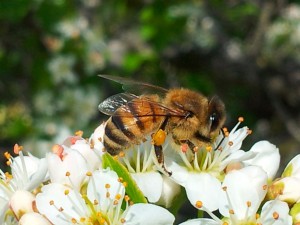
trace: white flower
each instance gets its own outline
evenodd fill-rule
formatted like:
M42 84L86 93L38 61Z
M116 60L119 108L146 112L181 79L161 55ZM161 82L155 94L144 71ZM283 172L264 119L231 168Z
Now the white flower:
M242 166L241 162L254 156L253 152L246 152L240 149L243 141L249 133L249 129L246 127L236 129L242 120L232 129L231 133L225 132L225 136L221 135L218 136L212 146L208 145L208 146L199 147L194 156L182 146L182 150L178 152L181 158L177 161L174 157L174 150L171 156L166 155L166 161L167 169L173 173L171 177L176 182L184 187L185 187L189 201L197 208L201 205L201 206L213 211L218 208L218 201L221 188L221 181L223 178L227 167L234 163L238 163Z
M261 168L254 166L250 166L241 169L232 171L226 175L222 187L223 191L220 197L219 205L219 209L222 215L228 218L232 221L236 223L239 221L242 222L255 221L257 211L267 192L267 174Z
M90 178L85 192L81 193L64 185L56 183L52 183L47 185L42 188L42 192L36 196L37 208L41 214L45 214L48 219L55 225L71 225L75 223L85 225L91 224L112 225L152 224L171 225L174 221L174 216L165 209L154 205L140 203L131 205L129 201L129 197L125 195L125 188L115 172L108 169L109 170L96 171L92 174L88 174ZM122 208L123 201L125 201L125 208Z
M154 153L153 145L151 142L151 138L148 138L148 140L141 144L124 151L120 160L128 170L132 177L136 182L138 186L147 198L149 202L154 203L159 202L165 206L170 206L173 198L179 193L180 189L179 185L174 182L164 175L165 171L161 170L161 165L158 164L156 156Z
M257 224L292 225L292 219L289 215L289 208L287 203L277 200L268 201L264 204L260 213L259 214L259 209L267 191L267 173L260 168L255 166L250 166L241 169L232 171L226 175L222 186L223 192L220 196L219 206L219 210L223 217L222 220L217 217L209 211L206 212L211 215L212 219L196 219L185 222L179 225L189 225L200 224L219 225L227 224L230 225L252 225Z
M281 177L281 178L275 180L269 188L268 193L268 198L271 199L275 199L277 198L283 201L285 201L291 204L293 204L300 201L300 188L299 190L300 183L300 165L299 167L300 159L300 155L297 155L289 162L284 171Z
M47 153L46 158L48 163L50 179L52 183L56 183L55 182L64 184L69 185L79 190L83 184L86 176L86 172L93 171L101 166L101 160L93 150L90 145L87 141L77 136L68 138L62 145L54 145L52 149L52 153Z
M269 180L273 180L277 172L279 167L280 159L279 149L274 145L267 141L260 141L255 144L254 144L250 150L250 152L253 152L257 155L253 158L245 161L243 162L247 165L253 165L258 166L265 170L267 172Z
M21 208L27 208L22 212L26 214L26 210L31 211L33 206L32 205L33 197L28 202L27 194L19 195L21 193L27 193L30 195L29 191L33 191L36 188L45 180L47 172L47 165L45 159L39 159L29 154L25 157L22 150L22 146L16 144L14 147L14 153L20 155L15 158L13 158L10 154L6 152L4 156L8 159L7 164L10 165L12 174L4 173L1 169L0 172L0 223L4 225L4 219L9 221L9 215L7 218L6 215L11 213L9 213L9 207L11 207L11 210L18 210L13 213L17 216L22 216L17 211ZM17 198L17 201L13 200Z

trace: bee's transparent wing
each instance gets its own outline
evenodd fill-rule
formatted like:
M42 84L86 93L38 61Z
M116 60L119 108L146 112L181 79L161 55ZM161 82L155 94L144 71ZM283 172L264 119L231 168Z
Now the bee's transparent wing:
M98 109L103 113L110 116L114 114L117 109L127 104L134 99L138 97L138 96L135 95L130 93L120 93L109 97L99 104Z
M127 92L133 93L138 95L147 94L157 94L161 96L164 96L167 92L168 90L164 88L154 85L144 82L134 80L124 77L115 76L111 75L99 75L100 77L122 84L122 88Z

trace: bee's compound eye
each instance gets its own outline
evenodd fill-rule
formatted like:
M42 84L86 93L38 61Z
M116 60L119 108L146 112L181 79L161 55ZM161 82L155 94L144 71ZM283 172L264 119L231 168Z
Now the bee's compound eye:
M219 118L217 114L216 113L212 113L209 118L210 122L210 131L214 131L216 128L217 130L217 128L219 124Z

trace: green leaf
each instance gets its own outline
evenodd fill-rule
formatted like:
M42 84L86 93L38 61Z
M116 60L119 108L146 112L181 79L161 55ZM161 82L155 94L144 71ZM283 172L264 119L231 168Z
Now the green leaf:
M108 167L117 173L119 177L123 179L124 180L122 181L127 183L126 190L126 192L130 198L130 200L134 203L147 203L147 201L142 192L139 188L136 183L133 179L130 174L127 170L118 160L114 159L111 155L107 153L102 156L103 169Z

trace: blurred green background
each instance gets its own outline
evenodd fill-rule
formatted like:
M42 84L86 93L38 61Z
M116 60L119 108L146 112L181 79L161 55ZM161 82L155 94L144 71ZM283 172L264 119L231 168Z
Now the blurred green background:
M232 128L240 115L245 117L244 125L248 126L254 131L244 145L247 150L256 140L267 139L279 146L284 162L299 152L300 131L300 5L295 1L260 1L222 0L184 1L135 0L129 1L79 0L75 1L61 0L10 0L0 2L0 152L11 150L15 143L22 144L28 150L41 157L56 143L61 143L64 138L78 130L83 130L86 138L106 118L97 109L98 104L109 95L122 91L120 85L99 78L96 74L109 74L130 77L136 80L141 80L165 87L183 86L200 91L207 95L219 95L227 105L227 127Z

